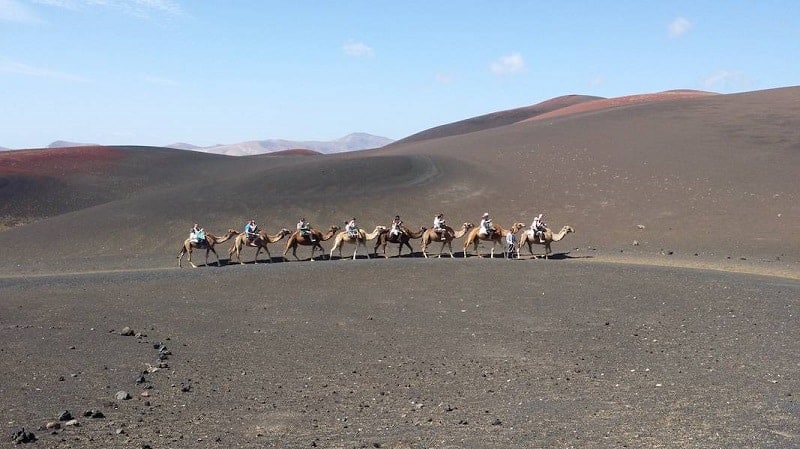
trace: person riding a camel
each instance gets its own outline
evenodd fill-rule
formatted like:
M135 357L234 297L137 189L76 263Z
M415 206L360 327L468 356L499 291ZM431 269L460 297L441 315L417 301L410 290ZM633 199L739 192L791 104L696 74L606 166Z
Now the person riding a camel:
M393 220L391 225L390 236L394 241L401 236L400 235L404 232L402 228L402 221L399 215L396 215Z
M490 217L488 212L484 213L480 222L479 230L479 234L491 236L495 231L492 221L491 217Z
M200 243L205 241L205 233L203 229L199 227L199 226L196 222L191 229L189 239L194 243Z
M307 222L305 218L301 218L297 225L297 229L301 236L309 239L312 243L315 241L311 232L311 225Z
M537 215L532 222L530 229L534 234L534 236L538 238L540 242L544 242L543 232L546 228L546 224L542 221L542 214Z
M433 223L433 229L440 238L441 240L445 240L445 238L442 234L445 230L444 225L445 227L445 221L443 217L443 213L438 213L435 217Z
M346 230L348 234L349 237L353 238L357 238L359 233L359 229L356 223L356 219L355 217L350 220L350 221L346 223Z
M255 247L257 246L254 241L258 236L258 227L254 219L251 219L245 226L244 230L246 239L246 245Z

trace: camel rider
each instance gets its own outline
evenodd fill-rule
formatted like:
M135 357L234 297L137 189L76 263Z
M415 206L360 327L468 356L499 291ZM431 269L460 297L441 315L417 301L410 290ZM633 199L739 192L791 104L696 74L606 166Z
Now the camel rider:
M204 239L204 233L197 223L195 223L190 231L190 235L189 237L190 241L194 243L198 243L202 240ZM203 238L199 237L201 232L203 234Z
M358 227L356 223L356 219L352 218L349 222L346 223L346 230L350 238L357 238L359 233L359 231Z
M491 236L494 231L494 227L492 223L492 219L490 217L488 212L484 213L480 222L479 230L479 234Z
M542 214L535 217L532 223L530 228L534 235L534 236L539 238L539 241L543 242L544 240L543 236L543 232L546 228L546 224L542 221Z
M301 218L297 225L297 229L301 236L309 239L313 244L314 240L311 230L311 225L307 222L305 218Z
M254 219L251 219L245 226L244 230L246 239L247 246L257 246L253 242L258 236L258 227Z
M393 220L391 225L390 236L391 238L396 240L403 233L402 226L402 222L399 215L396 215Z
M439 237L443 240L446 238L442 235L445 230L444 225L445 227L445 221L442 213L438 213L435 217L433 223L433 229Z

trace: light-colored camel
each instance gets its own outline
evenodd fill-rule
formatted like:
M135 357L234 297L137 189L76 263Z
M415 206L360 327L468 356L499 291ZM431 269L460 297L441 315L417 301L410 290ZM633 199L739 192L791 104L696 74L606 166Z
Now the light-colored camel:
M220 266L220 261L218 255L214 249L214 245L222 243L239 234L239 232L230 228L225 235L221 237L217 237L210 233L206 233L206 239L202 242L194 242L190 239L186 239L177 257L178 259L178 266L182 267L181 263L183 256L188 254L188 261L192 267L197 268L197 266L191 260L193 249L206 249L205 261L205 265L208 266L208 258L209 252L213 253L217 259L217 265Z
M421 247L424 257L428 258L427 248L429 244L436 242L441 242L442 246L441 246L438 257L440 258L446 244L452 259L454 257L452 249L452 241L462 237L475 225L471 223L464 223L461 228L457 231L446 225L441 235L432 229L427 230L422 236Z
M553 253L550 246L552 242L557 242L563 239L568 233L575 232L572 226L564 225L559 233L555 234L547 227L543 232L543 240L541 240L534 235L534 232L529 229L521 235L519 244L520 252L523 245L527 245L530 253L533 257L532 246L534 244L545 245L545 251L544 256L546 260L549 253Z
M374 249L374 254L377 258L377 251L378 247L382 246L383 254L384 258L388 257L386 254L386 247L388 243L398 243L398 257L400 257L404 246L407 246L411 255L413 256L413 249L409 243L411 239L419 239L426 231L426 227L422 226L418 232L413 232L403 226L402 233L398 236L391 235L391 230L387 230L383 232L377 237Z
M286 255L291 247L294 258L299 260L296 254L297 245L312 246L311 251L311 261L314 261L314 253L317 248L321 251L323 259L324 257L325 251L320 242L332 239L340 229L337 225L332 225L324 235L319 229L311 229L309 237L302 235L299 231L295 231L288 239L283 255L286 261Z
M262 249L267 253L268 257L267 261L271 263L271 255L267 244L275 243L292 232L285 228L274 235L267 234L266 231L259 231L257 236L249 246L256 246L256 251L254 259L254 263L258 263L258 255ZM240 234L235 240L233 245L229 250L229 257L232 259L234 255L239 263L243 264L240 256L242 248L246 245L246 234Z
M479 257L483 257L478 252L478 246L481 241L492 241L492 247L490 257L494 257L495 246L499 243L505 246L505 239L509 233L514 234L526 226L522 223L514 223L508 231L495 224L495 231L491 234L481 234L479 228L474 228L470 230L465 241L464 248L464 258L468 257L468 246L473 245L473 249Z
M378 225L372 233L367 234L363 229L359 229L357 237L351 237L347 231L340 232L336 235L334 244L330 251L331 259L335 250L338 250L340 260L341 258L342 246L346 243L355 245L355 250L352 257L354 261L357 256L357 251L359 246L363 246L368 258L370 257L367 249L366 242L375 239L382 232L388 229L384 226Z

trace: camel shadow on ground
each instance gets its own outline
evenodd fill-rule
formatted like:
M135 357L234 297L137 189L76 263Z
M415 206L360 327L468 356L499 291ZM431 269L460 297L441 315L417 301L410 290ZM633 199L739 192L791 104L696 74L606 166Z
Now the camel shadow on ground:
M594 257L590 255L580 256L574 256L570 255L570 252L560 252L558 253L553 253L547 256L547 260L559 260L586 259L590 259ZM529 255L525 255L519 258L519 260L545 260L544 254L534 254L533 256Z

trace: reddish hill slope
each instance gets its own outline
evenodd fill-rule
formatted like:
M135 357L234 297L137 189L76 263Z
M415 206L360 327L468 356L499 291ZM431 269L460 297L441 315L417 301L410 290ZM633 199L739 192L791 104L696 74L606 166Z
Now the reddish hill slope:
M565 108L600 99L600 97L577 95L568 95L548 100L531 106L496 112L443 125L420 132L396 142L392 145L400 145L420 141L464 134L486 130L515 123Z

